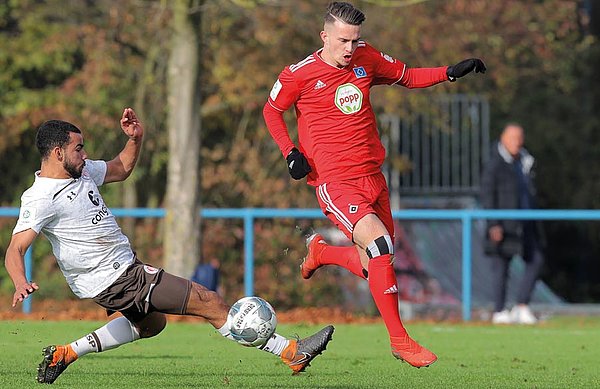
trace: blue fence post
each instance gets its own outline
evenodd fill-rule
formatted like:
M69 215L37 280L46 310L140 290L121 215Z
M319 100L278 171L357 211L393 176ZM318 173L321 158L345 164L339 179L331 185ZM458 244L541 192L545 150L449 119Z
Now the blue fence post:
M33 245L31 245L26 252L24 257L25 273L27 281L32 281L32 270L33 266L32 255ZM25 299L24 298L23 303L22 311L27 314L31 313L32 307L32 295L30 295Z
M253 292L254 280L254 215L252 214L250 209L244 209L244 233L245 237L244 242L244 249L245 257L244 255L245 270L244 274L245 294L247 296L251 296L255 293Z
M471 240L472 228L472 215L467 210L461 217L462 221L462 293L463 307L462 305L463 320L468 322L471 318L471 287L472 265L472 244Z

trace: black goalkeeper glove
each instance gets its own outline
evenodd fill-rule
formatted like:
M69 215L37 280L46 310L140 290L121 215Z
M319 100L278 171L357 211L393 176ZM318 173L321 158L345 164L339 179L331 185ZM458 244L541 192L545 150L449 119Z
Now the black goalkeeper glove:
M294 147L286 157L286 161L288 166L288 170L291 177L297 180L304 178L307 174L311 172L311 168L306 158L298 149Z
M475 71L475 73L485 73L486 69L485 65L481 59L475 58L471 58L462 61L454 65L448 66L446 73L452 83L456 79L464 76L472 71Z

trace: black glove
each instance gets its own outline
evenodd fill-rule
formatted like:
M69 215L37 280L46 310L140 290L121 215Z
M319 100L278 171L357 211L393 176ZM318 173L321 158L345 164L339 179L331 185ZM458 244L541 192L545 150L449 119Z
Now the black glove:
M298 149L294 147L286 157L286 161L288 166L289 175L296 180L300 180L301 179L311 172L311 168L306 158Z
M485 73L486 69L485 65L481 59L475 58L471 58L462 61L454 65L449 66L446 72L448 77L450 81L454 81L458 78L462 77L474 70L476 74L477 73Z

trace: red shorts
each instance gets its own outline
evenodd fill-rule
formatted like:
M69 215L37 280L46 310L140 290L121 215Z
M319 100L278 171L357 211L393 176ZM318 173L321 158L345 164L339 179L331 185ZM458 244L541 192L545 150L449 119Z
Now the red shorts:
M353 229L357 222L367 214L376 214L383 223L394 241L394 226L391 212L388 187L383 172L372 175L355 179L320 184L316 189L317 198L324 214L351 240Z

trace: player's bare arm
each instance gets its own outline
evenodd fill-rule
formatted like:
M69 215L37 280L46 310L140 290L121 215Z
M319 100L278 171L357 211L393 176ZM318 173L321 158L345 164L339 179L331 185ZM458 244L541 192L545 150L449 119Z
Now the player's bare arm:
M28 229L12 236L11 240L6 252L5 259L5 265L8 273L14 285L15 289L12 302L12 307L16 306L17 302L22 302L31 294L39 289L38 285L34 282L27 280L25 272L24 259L25 253L38 235L33 229Z
M128 178L136 164L141 148L142 144L144 129L133 109L129 108L125 108L120 120L120 124L123 131L129 138L123 150L112 160L107 162L107 171L104 183L116 182L123 181Z

